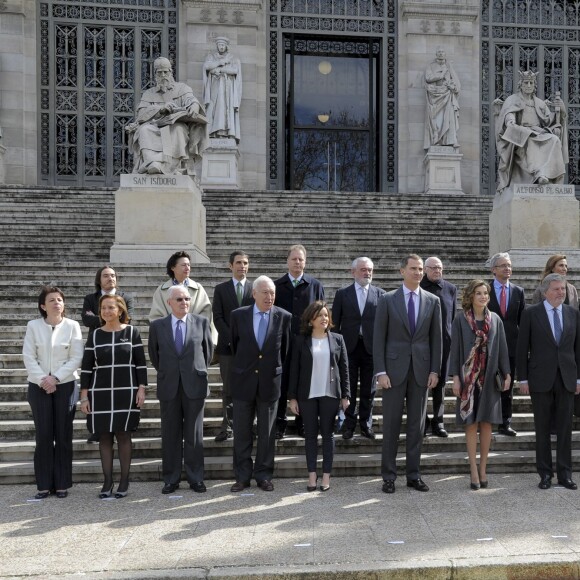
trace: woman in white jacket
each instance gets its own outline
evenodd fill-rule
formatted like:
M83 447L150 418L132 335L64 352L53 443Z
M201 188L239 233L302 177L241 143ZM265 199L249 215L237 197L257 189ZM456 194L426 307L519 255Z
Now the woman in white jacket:
M72 448L73 420L76 407L75 382L79 376L77 370L83 357L83 344L80 326L77 322L65 317L64 296L58 287L45 286L39 295L38 306L42 318L28 321L23 348L24 363L28 373L28 401L31 407L36 431L36 445L34 457L34 466L38 492L35 499L45 499L54 490L58 498L65 498L72 483Z

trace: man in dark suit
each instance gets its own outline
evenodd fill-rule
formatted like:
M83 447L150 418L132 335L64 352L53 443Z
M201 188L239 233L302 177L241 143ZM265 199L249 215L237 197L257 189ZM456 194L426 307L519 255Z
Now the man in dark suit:
M291 314L273 305L276 291L273 281L265 276L260 276L253 282L253 296L256 304L233 310L230 319L232 352L231 387L233 406L234 447L233 460L236 481L231 488L231 492L239 492L250 486L252 476L263 491L273 491L272 481L274 466L276 413L283 377L283 368L289 358ZM257 445L255 465L252 461L253 439L252 424L257 415Z
M373 336L375 315L379 298L384 295L385 291L372 285L373 263L368 257L359 257L352 262L351 271L355 283L337 291L333 303L332 316L336 331L343 335L348 355L350 387L350 403L345 412L345 419L342 427L343 439L352 439L357 425L357 386L360 376L360 385L358 413L361 434L370 439L376 439L372 427L372 412L376 389L373 383Z
M425 435L430 427L433 435L444 438L449 436L444 426L444 404L445 386L448 374L448 365L451 341L451 326L456 314L457 287L443 279L443 266L441 260L437 257L428 257L425 262L425 274L420 285L423 289L439 297L440 301L442 321L442 361L438 384L432 389L433 411L433 417L431 421L426 414L425 427Z
M204 481L203 420L205 399L209 393L208 376L207 370L212 358L213 350L209 318L189 313L191 298L187 288L181 284L169 289L167 301L171 310L168 316L153 321L150 326L148 348L150 359L157 372L157 397L160 401L162 453L163 494L170 494L179 488L183 457L186 476L192 490L198 493L206 492Z
M133 319L134 311L134 304L133 297L129 294L122 291L117 288L117 279L115 270L110 265L105 265L97 270L95 277L95 286L96 292L87 294L84 298L81 316L84 326L88 327L90 331L100 328L103 324L99 315L99 301L103 295L111 295L116 294L122 297L126 304L129 317ZM99 433L93 433L87 439L87 443L99 444Z
M499 315L503 322L508 348L511 372L511 382L509 390L501 392L502 408L502 424L498 429L498 433L510 436L516 436L517 432L511 427L512 415L513 387L516 369L516 351L520 321L525 307L524 289L511 283L512 265L508 252L496 254L489 259L489 266L495 278L490 283L491 289L489 305L489 310Z
M557 441L556 468L558 483L566 488L576 490L577 486L572 479L572 419L575 395L580 394L580 311L563 303L566 296L566 279L558 274L548 274L540 284L546 300L526 309L522 314L517 345L517 364L519 385L522 394L530 394L534 416L536 435L536 466L541 479L539 485L540 489L550 489L553 472L550 431L551 416L555 412Z
M423 261L417 254L410 254L402 260L400 272L403 278L403 285L379 299L374 326L373 360L378 389L383 389L383 438L382 461L383 493L394 493L397 474L396 457L404 404L406 400L407 421L406 438L406 464L407 486L423 492L430 490L420 476L420 460L427 400L427 389L432 389L437 385L441 368L442 346L441 311L439 298L421 289L420 284L423 274Z
M293 336L300 335L301 316L308 305L317 300L324 300L325 293L322 284L315 278L304 273L306 262L306 249L302 244L291 245L288 251L287 258L288 273L274 281L276 292L275 305L289 312L292 316L291 330ZM287 425L287 391L283 385L277 413L276 439L280 439L284 437ZM299 436L304 436L301 416L296 416L295 421L295 427Z
M251 284L246 278L249 266L249 256L243 251L234 251L229 257L229 267L232 272L232 278L217 285L214 290L212 309L214 324L218 332L218 343L216 349L216 353L218 357L223 386L222 401L223 419L220 432L215 438L215 442L223 442L232 436L233 406L231 395L230 376L232 356L230 341L230 316L232 311L242 306L248 306L254 303Z

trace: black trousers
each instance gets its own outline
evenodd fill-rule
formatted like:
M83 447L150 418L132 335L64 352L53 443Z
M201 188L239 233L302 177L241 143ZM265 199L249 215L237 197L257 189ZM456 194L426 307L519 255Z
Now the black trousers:
M307 466L308 472L315 472L317 467L318 443L318 436L319 430L322 437L323 473L331 473L333 461L334 449L334 422L339 406L339 399L325 396L302 400L299 400L299 408L303 421L305 436L305 449Z
M233 465L236 481L249 482L253 476L257 482L272 479L274 470L275 444L275 434L276 412L278 405L278 401L268 402L257 400L245 401L236 399L233 403L234 448L233 455ZM253 439L252 427L255 415L257 418L257 445L255 463L252 461Z
M503 424L508 426L511 422L512 416L513 388L515 377L515 357L509 356L511 380L509 390L501 392L502 414Z
M348 354L348 360L350 387L351 394L349 407L345 410L345 418L342 429L348 429L355 430L357 423L357 393L358 395L358 421L362 428L372 428L372 413L376 388L373 390L373 356L366 351L362 337L360 337L356 347L353 352ZM360 378L360 390L358 388L359 376Z
M560 371L558 371L556 379L551 389L546 392L530 392L532 404L536 434L536 460L537 470L540 476L553 476L553 470L550 431L550 419L553 412L555 413L557 442L556 453L556 470L558 479L566 479L572 477L572 432L574 397L574 393L567 390L564 386Z
M221 377L223 382L222 403L222 417L221 432L231 434L233 429L232 427L233 421L233 403L231 395L231 387L230 383L231 379L231 369L233 357L232 355L227 355L219 354L218 357Z
M29 383L28 394L28 401L31 408L35 426L36 446L34 454L34 465L36 481L38 490L66 490L72 486L73 430L73 420L77 404L71 406L71 398L76 384L72 381L66 383L58 384L56 391L52 394L48 394L37 384Z

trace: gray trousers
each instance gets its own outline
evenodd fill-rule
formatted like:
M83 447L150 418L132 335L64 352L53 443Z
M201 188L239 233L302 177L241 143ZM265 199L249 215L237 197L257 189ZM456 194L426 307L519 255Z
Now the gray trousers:
M427 387L418 385L411 366L406 381L389 389L383 389L383 440L381 473L383 480L395 480L397 476L396 458L403 411L403 405L406 400L407 419L406 432L406 471L407 479L412 480L420 478L420 459L423 437L427 399Z
M232 355L227 355L219 354L218 357L219 361L220 373L223 385L222 400L222 412L223 418L220 431L226 433L231 434L233 429L233 403L231 395L230 375L233 357Z
M164 484L178 484L181 478L182 462L184 462L187 481L191 483L204 481L203 423L205 399L191 399L186 396L180 381L176 397L168 401L160 401L162 450L162 473Z

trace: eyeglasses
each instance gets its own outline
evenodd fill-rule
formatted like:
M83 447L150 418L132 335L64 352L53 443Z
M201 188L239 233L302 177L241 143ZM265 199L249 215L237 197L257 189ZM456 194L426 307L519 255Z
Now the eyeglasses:
M174 299L178 302L182 302L184 301L189 302L191 301L191 297L179 297Z

